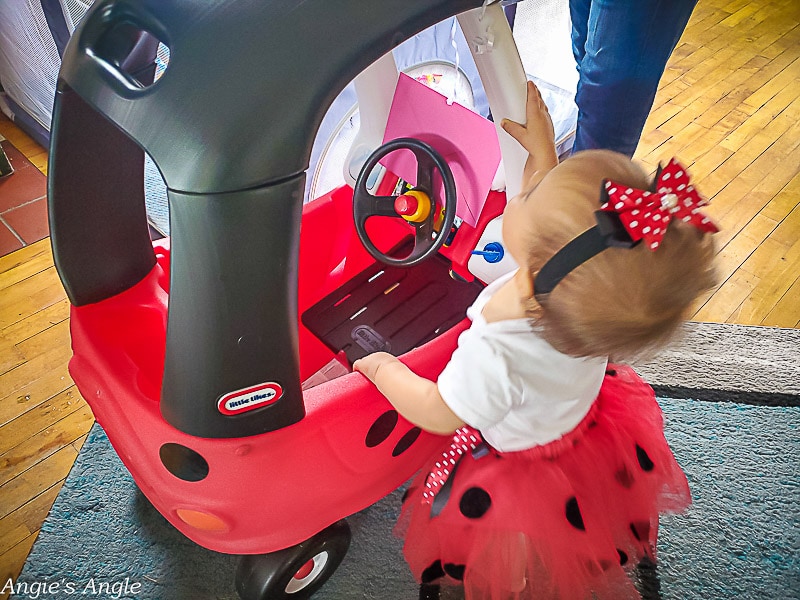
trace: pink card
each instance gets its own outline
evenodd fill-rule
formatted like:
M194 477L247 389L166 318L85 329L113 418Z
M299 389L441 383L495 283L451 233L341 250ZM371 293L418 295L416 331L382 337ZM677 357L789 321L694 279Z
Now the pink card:
M400 137L416 138L428 143L442 155L452 171L457 190L457 215L471 226L475 226L489 192L501 158L495 125L487 119L456 103L448 104L445 96L401 72L396 88L384 136L384 143ZM417 162L410 151L398 151L384 158L381 163L388 169L413 185L416 181ZM442 189L436 191L442 197Z

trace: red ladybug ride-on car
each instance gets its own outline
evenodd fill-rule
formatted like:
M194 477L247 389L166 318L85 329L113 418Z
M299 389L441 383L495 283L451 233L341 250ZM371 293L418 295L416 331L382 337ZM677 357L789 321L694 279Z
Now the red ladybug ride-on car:
M401 3L260 2L244 0L210 4L199 0L102 0L95 3L76 30L65 52L54 109L49 180L50 224L56 266L71 302L72 375L115 449L147 498L181 533L210 550L243 555L235 582L242 599L309 597L336 568L350 544L345 517L367 507L404 483L447 440L420 430L399 416L368 380L355 372L304 390L301 383L335 359L345 366L371 351L390 350L422 375L435 378L453 351L467 308L483 285L471 264L497 258L497 251L480 254L496 234L492 223L506 204L503 192L490 192L474 225L460 224L458 190L438 136L403 138L380 145L363 161L358 180L303 205L305 172L316 127L338 91L403 39L457 13L465 31L492 37L493 56L476 57L482 77L502 77L514 83L512 99L488 95L495 116L524 117L524 76L500 8L473 0L411 0ZM153 158L167 184L171 238L150 242L144 204L143 153ZM394 151L413 153L417 168L407 184L389 171L375 181L378 162ZM154 82L151 58L159 41L171 49L166 73ZM217 111L220 103L241 107L241 111ZM315 43L322 36L336 36L336 44Z

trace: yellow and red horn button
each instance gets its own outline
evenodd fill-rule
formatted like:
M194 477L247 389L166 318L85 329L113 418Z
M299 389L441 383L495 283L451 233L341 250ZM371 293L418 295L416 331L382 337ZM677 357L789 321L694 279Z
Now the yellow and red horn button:
M427 194L419 190L411 190L395 198L394 207L395 212L409 222L418 223L424 222L429 216L431 211L431 201Z

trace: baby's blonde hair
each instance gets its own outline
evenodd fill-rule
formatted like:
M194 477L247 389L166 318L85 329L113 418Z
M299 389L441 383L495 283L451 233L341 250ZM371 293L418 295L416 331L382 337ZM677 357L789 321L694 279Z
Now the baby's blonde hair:
M532 297L528 300L527 311L544 337L558 350L574 356L607 356L618 362L651 355L672 340L698 296L715 285L716 279L713 264L715 249L712 235L703 233L681 221L673 221L669 226L660 247L653 252L643 242L632 248L608 248L574 269L539 303ZM595 224L594 213L599 207L602 181L606 178L634 188L649 189L649 175L622 154L598 150L578 153L560 165L560 169L575 169L574 183L565 194L564 202L559 198L547 216L532 225L529 262L532 280L544 264L568 242Z

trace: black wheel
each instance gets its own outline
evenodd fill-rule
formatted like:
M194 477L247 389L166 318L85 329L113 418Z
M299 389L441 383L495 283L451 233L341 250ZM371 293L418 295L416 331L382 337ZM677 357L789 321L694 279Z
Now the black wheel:
M351 536L350 528L346 521L340 520L309 539L293 547L263 555L246 555L241 557L235 576L236 590L242 600L280 600L287 599L298 600L307 599L324 584L337 568L343 559L349 547Z
M452 227L456 213L457 195L454 178L446 161L431 145L414 138L398 138L382 145L369 156L361 170L354 188L353 205L354 220L357 233L366 250L376 259L390 266L412 266L434 255L444 243ZM417 160L417 183L413 190L399 196L374 196L367 190L367 181L373 169L383 157L400 149L409 149ZM400 258L390 256L380 251L368 236L366 229L366 220L373 216L393 217L406 220L415 230L413 247L407 256ZM434 172L441 176L444 189L444 198L437 199L434 195ZM399 208L398 200L406 201L407 196L413 196L414 207L409 212L418 211L413 218L407 212ZM437 214L441 208L444 214L441 223L437 224Z

